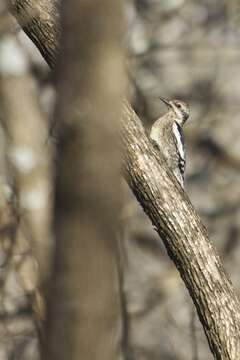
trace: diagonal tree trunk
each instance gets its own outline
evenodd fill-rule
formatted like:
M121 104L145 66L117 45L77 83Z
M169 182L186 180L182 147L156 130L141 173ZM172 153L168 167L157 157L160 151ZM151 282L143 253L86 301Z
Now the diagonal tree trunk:
M163 240L170 257L174 262L182 278L190 293L205 331L211 349L216 359L238 359L240 352L240 341L239 337L240 323L240 313L239 300L228 277L223 268L222 263L215 249L209 240L207 232L186 194L175 179L174 180L166 167L164 158L159 157L146 135L144 130L137 116L128 104L124 106L123 137L125 159L124 164L125 176L131 188L159 234Z
M10 6L13 14L22 28L33 42L35 43L42 55L51 68L56 64L57 53L59 49L60 31L60 25L59 0L43 0L39 1L33 0L8 0Z
M122 121L122 136L124 147L124 173L127 181L164 242L169 254L179 271L196 307L210 345L211 351L216 359L239 359L240 349L240 307L239 300L217 254L215 249L210 242L206 231L187 196L180 188L168 170L162 154L155 151L146 135L139 119L127 103L125 103ZM52 7L55 1L48 5L43 1L38 2L39 12L34 20L35 1L12 0L12 11L21 24L24 24L24 29L31 37L42 53L45 59L53 68L58 51L59 23L57 13L52 17ZM48 13L50 22L54 29L50 34L46 19L46 13ZM44 9L41 17L41 5ZM97 13L93 17L97 19Z

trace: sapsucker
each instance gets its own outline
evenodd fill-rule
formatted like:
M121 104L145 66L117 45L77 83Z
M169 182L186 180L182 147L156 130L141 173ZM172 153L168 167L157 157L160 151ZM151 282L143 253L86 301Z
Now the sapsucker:
M183 131L182 127L188 118L190 113L189 107L185 102L177 100L167 100L163 98L159 98L168 106L168 112L163 116L155 121L151 129L150 133L150 137L154 142L161 150L164 156L169 167L173 172L179 183L184 187L184 178L186 157L185 154L185 149Z

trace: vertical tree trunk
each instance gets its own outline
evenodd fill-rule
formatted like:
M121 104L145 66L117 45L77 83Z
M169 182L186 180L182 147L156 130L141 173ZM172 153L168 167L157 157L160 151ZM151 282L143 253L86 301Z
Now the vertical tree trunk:
M9 35L2 38L0 49L1 101L4 112L3 121L7 136L7 153L19 200L22 222L28 230L29 238L33 252L40 266L41 282L47 281L48 273L48 256L50 255L51 239L50 229L52 208L51 187L52 182L51 169L51 153L50 148L46 143L48 132L47 122L42 113L37 100L37 91L36 86L30 72L27 58L26 58L14 36ZM8 59L16 57L16 63L12 64Z
M51 251L51 235L50 230L52 209L51 184L52 184L50 147L46 146L47 132L47 124L37 101L37 89L30 72L27 58L16 40L15 36L5 35L1 37L0 48L0 88L2 119L7 140L6 150L8 162L8 176L14 184L15 196L10 198L7 203L8 209L15 218L15 233L9 237L12 249L12 259L10 268L18 273L21 286L26 296L31 299L30 304L34 312L37 327L41 329L44 316L43 300L40 289L46 289L49 272L49 259ZM16 205L13 200L16 196L18 200ZM7 197L2 188L2 193Z
M46 353L44 359L63 359L112 360L119 359L121 355L121 306L120 301L117 244L118 213L120 204L120 178L119 125L124 85L121 44L121 1L103 0L99 1L89 0L84 1L70 0L63 3L63 35L61 45L61 54L58 66L58 97L56 114L59 132L58 157L57 164L55 210L56 250L51 295L48 311Z

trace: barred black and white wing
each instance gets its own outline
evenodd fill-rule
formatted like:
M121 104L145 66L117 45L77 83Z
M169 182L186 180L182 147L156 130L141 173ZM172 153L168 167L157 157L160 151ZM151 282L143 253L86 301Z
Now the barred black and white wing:
M184 177L186 161L185 148L184 137L182 128L178 123L174 121L172 131L173 129L174 139L174 140L176 147L178 159L178 168L181 178L181 182L183 186L184 183Z

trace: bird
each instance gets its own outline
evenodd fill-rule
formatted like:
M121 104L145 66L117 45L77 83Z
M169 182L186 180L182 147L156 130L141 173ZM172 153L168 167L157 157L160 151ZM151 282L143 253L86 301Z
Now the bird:
M168 100L162 97L158 97L168 106L168 112L163 116L157 119L153 124L150 131L150 138L154 145L161 151L164 156L168 166L171 170L182 187L184 189L184 180L186 161L185 146L183 130L183 126L188 119L190 114L190 110L188 104L183 101L177 100Z

